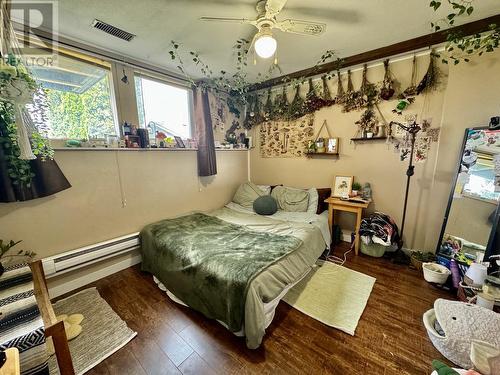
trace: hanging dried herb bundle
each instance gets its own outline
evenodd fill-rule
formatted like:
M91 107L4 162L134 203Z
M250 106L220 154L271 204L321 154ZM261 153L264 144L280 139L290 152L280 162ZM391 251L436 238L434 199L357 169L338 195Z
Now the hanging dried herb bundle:
M288 112L288 107L289 107L286 90L286 86L283 86L282 91L282 93L278 95L275 99L273 107L274 107L273 116L273 120L284 120L286 119L286 115Z
M411 81L410 86L401 93L398 97L398 99L405 99L409 100L410 97L413 97L417 95L416 79L417 69L417 63L416 56L413 57L412 66L412 70Z
M322 97L324 102L324 106L330 106L335 105L336 101L332 96L328 85L328 81L326 75L322 76L323 93ZM340 80L338 85L342 86Z
M394 81L389 66L389 59L388 59L384 61L384 66L385 72L384 77L380 91L380 98L384 100L390 100L393 96L395 94Z
M417 94L423 93L435 90L439 85L439 74L440 72L435 63L435 54L433 50L430 55L430 59L428 68L426 73L421 81L418 85L416 89Z
M300 96L300 85L296 85L296 91L294 97L292 101L288 107L287 118L289 120L295 120L307 114L307 109L308 110L305 100Z
M349 112L355 109L357 105L358 101L358 97L360 96L360 92L359 91L355 91L353 85L352 81L351 72L349 69L347 73L348 75L348 79L347 90L344 96L343 107L342 112Z
M312 113L324 107L325 103L324 99L318 96L314 87L314 85L311 78L309 78L308 82L309 88L308 92L306 96L305 104L306 108L306 113Z
M274 108L272 98L272 93L270 88L268 92L266 101L263 108L263 116L265 121L269 121L273 119L274 115Z
M364 107L370 108L380 101L378 87L374 84L369 82L367 78L367 73L368 69L366 64L364 65L362 83L360 89L360 95L357 100L357 105L356 109L360 109Z
M346 95L342 82L340 71L337 71L337 75L338 79L337 78L338 83L337 90L337 94L335 98L335 102L338 104L344 104L344 103L346 99Z

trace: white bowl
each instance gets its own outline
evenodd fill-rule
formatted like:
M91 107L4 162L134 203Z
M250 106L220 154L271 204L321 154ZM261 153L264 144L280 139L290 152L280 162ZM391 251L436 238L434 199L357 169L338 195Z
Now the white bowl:
M435 263L430 262L428 263L423 263L422 267L424 279L428 282L432 283L443 284L445 283L451 273L451 271L446 267L442 265Z

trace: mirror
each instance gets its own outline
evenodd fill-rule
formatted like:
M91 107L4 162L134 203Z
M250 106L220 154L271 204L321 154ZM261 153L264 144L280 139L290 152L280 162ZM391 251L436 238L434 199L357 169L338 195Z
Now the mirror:
M469 259L479 261L485 260L498 251L496 244L498 240L497 231L498 223L500 192L500 130L490 130L486 128L470 128L466 130L456 174L449 200L437 249L439 255L450 257L459 251Z

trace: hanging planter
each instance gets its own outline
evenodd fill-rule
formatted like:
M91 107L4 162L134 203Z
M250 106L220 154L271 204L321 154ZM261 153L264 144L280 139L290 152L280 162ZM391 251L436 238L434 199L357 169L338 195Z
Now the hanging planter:
M393 97L395 93L394 82L389 66L389 59L388 59L384 61L384 66L385 72L384 77L380 91L380 98L383 100L389 100Z
M423 78L417 86L416 90L417 94L429 92L437 89L439 85L439 76L440 72L435 63L435 54L433 50L430 55L430 59L428 68L426 73Z

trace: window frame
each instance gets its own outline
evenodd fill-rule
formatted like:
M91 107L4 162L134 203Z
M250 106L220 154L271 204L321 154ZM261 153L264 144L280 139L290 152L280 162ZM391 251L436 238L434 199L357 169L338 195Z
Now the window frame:
M146 79L177 88L182 89L187 91L188 105L188 125L190 134L189 139L196 139L194 121L193 89L189 85L184 85L164 77L160 77L154 73L145 71L141 69L134 69L134 73L133 82L135 86L135 77L142 78ZM138 105L138 100L136 97L136 109ZM147 124L144 124L146 128L147 128Z

